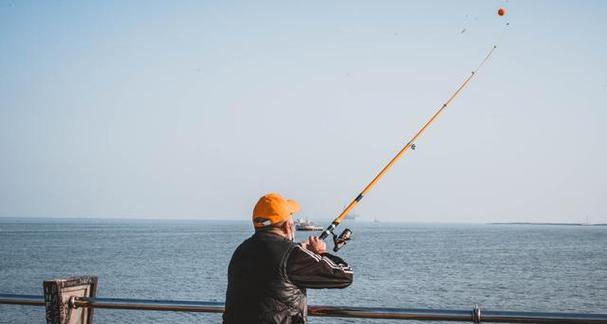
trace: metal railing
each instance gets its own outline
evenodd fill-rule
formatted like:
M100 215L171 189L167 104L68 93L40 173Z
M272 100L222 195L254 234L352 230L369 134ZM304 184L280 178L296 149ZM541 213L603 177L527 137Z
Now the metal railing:
M607 314L574 313L554 312L526 312L481 310L477 307L471 310L421 309L329 306L309 306L309 316L353 318L384 319L443 321L470 322L479 323L483 322L492 323L566 323L579 324L584 323L607 324ZM70 307L77 308L91 307L97 309L147 310L162 311L196 312L211 313L222 313L224 309L224 304L219 302L189 301L100 298L79 298L71 297L70 302ZM0 294L0 304L44 306L45 304L43 296L29 295Z
M26 295L4 294L0 294L0 304L23 305L40 306L44 306L44 297L35 295Z

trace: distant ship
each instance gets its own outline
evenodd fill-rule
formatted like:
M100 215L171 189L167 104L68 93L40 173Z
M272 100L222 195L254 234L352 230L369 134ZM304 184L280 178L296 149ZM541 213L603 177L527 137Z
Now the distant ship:
M324 229L321 227L317 226L311 221L307 219L303 218L300 218L296 220L295 225L297 231L321 231Z

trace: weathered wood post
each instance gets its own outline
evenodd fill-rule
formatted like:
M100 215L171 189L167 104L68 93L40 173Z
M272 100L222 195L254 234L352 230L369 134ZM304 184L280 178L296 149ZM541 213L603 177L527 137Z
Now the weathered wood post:
M70 303L70 298L83 297L95 297L98 280L96 276L83 276L79 277L73 277L64 279L46 280L43 283L46 312L46 324L91 324L93 317L93 308L74 308Z

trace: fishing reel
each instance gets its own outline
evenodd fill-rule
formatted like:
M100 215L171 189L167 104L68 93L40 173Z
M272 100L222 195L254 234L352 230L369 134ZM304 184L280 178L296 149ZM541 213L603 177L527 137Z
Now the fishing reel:
M351 238L352 232L351 230L346 228L339 236L335 234L333 230L330 231L333 237L334 246L333 250L334 252L338 252L341 248L347 244L347 243Z

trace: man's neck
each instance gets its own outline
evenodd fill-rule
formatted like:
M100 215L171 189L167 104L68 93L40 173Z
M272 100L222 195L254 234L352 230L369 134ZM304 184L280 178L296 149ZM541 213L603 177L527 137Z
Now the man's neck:
M288 239L287 234L283 232L283 231L277 228L272 228L268 229L265 229L257 232L269 233L282 237Z

